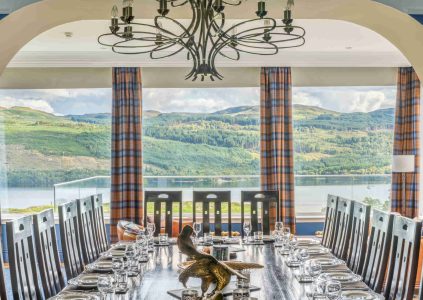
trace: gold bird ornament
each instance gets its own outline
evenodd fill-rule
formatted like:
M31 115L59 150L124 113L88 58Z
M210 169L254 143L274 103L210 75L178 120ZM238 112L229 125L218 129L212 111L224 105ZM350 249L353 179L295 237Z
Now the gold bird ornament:
M180 265L183 270L182 271L179 276L179 280L185 287L190 277L201 279L201 283L202 297L204 297L212 283L216 284L215 289L206 297L214 297L211 299L222 299L221 291L229 284L232 274L240 278L247 279L239 271L246 269L254 269L263 268L261 264L230 261L218 261L215 257L197 250L192 241L191 237L193 233L193 228L189 225L185 225L179 236L178 235L177 244L179 249L183 254L187 255L190 260Z

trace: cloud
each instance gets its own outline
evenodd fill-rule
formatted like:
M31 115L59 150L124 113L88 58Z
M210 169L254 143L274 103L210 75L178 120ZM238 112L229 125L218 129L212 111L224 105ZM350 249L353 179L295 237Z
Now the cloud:
M18 99L11 97L0 97L0 106L8 108L16 106L20 106L27 107L37 110L43 111L49 113L54 113L54 110L48 102L43 100L20 99Z

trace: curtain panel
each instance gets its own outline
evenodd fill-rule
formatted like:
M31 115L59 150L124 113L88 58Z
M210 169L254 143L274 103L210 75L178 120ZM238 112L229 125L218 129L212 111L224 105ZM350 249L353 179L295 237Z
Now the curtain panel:
M401 173L392 173L391 206L391 211L399 213L404 216L412 218L417 217L419 213L418 202L419 202L420 150L420 81L412 66L398 69L397 90L397 95L395 117L395 125L393 155L415 155L415 172L409 173L405 173L405 185L403 185L403 177ZM405 200L404 195L403 186L405 186Z
M294 172L293 166L294 162L293 141L292 96L291 69L283 67L265 67L261 69L261 92L260 107L261 137L261 186L263 190L275 190L279 191L280 203L280 210L279 214L284 224L290 226L292 232L295 232ZM273 209L273 214L275 214L275 209Z
M111 173L111 235L112 241L117 241L117 223L121 220L125 220L134 222L141 225L143 221L143 189L142 166L142 89L141 72L140 68L113 68L112 74L113 78L112 128Z

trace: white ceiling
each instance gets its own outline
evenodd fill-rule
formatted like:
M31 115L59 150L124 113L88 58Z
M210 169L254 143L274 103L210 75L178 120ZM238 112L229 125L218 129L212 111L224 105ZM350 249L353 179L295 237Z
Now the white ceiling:
M277 56L269 56L241 55L241 60L236 62L221 58L218 62L218 66L256 67L261 66L280 65L296 67L394 67L410 65L407 59L388 41L378 34L366 28L345 21L327 20L304 20L295 20L295 24L304 27L306 31L306 43L303 47L281 50ZM52 29L40 35L25 46L10 63L8 67L95 67L118 66L179 67L189 67L190 63L186 61L186 53L171 58L160 60L150 60L148 55L123 55L115 54L108 48L101 46L97 43L97 36L108 31L109 21L89 20L91 21L81 21L65 24ZM73 36L69 38L65 37L65 32L72 32Z

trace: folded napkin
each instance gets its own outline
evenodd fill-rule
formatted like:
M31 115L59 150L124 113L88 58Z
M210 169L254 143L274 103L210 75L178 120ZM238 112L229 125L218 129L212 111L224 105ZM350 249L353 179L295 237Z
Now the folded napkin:
M322 266L323 272L323 273L338 272L351 272L351 270L345 265L339 265L335 266Z
M362 290L369 290L369 288L364 282L360 281L361 282L353 282L355 283L347 282L341 282L342 290L353 290L357 289Z

